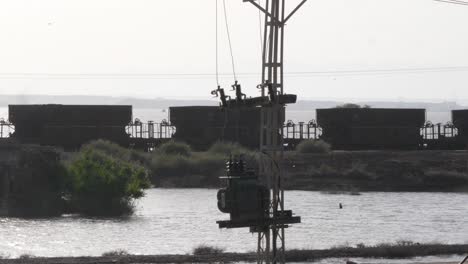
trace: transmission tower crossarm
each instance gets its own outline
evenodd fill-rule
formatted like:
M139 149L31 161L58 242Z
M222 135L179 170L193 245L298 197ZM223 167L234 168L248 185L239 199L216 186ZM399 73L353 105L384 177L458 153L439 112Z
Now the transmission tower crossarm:
M303 0L288 16L284 19L283 23L287 23L288 20L303 6L307 1L308 0Z
M282 23L276 19L278 18L269 12L264 8L253 0L242 0L245 2L249 2L259 9L261 11L266 15L275 21L275 22L280 23ZM304 0L306 1L308 0Z

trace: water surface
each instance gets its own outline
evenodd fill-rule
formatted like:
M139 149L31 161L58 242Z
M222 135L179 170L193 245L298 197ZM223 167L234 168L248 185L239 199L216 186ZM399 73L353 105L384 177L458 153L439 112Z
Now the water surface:
M249 233L247 229L229 230L219 230L216 224L216 220L228 219L228 215L218 212L216 205L216 190L198 189L151 189L138 204L135 216L121 219L90 219L73 216L50 219L30 220L10 218L0 218L0 255L18 256L22 254L32 254L38 256L63 256L100 255L104 252L120 249L136 254L181 254L190 253L195 246L202 244L219 246L229 251L242 252L253 251L256 247L256 236ZM340 245L354 245L361 243L368 245L405 240L423 243L433 242L448 243L468 243L468 205L468 195L449 193L365 193L359 196L323 194L319 192L289 191L286 194L286 206L302 217L303 223L288 229L286 235L288 248L307 248L322 249ZM343 203L345 209L339 210L338 203Z

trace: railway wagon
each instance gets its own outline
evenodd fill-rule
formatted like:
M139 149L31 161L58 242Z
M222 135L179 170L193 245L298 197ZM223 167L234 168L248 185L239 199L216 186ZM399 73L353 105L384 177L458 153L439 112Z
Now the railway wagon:
M258 148L260 144L260 108L254 107L246 107L224 108L213 106L185 106L181 107L170 107L170 122L176 129L173 139L188 143L197 150L203 150L208 148L215 142L220 141L237 142L249 148Z
M468 143L468 109L465 109L461 110L452 110L452 121L453 125L457 128L458 132L458 139L460 144L461 144L460 148L463 149L467 147Z
M329 109L317 109L317 124L322 127L322 139L332 144L334 149L354 150L371 149L418 149L422 144L422 138L420 128L424 125L426 118L426 109L394 109L372 108L333 108Z
M104 139L109 140L124 146L128 146L130 138L124 129L132 120L132 106L108 105L9 105L9 120L15 127L15 131L11 137L22 143L38 144L42 145L59 146L67 150L73 150L78 148L85 143L91 140L98 139Z

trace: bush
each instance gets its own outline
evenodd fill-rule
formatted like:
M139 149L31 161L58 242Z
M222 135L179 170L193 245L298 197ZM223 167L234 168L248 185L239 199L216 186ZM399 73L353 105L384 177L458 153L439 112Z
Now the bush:
M61 214L63 209L63 202L62 197L67 184L67 170L60 161L60 154L55 148L29 145L22 145L17 147L17 151L12 151L11 155L16 156L17 160L15 167L22 168L15 173L15 188L11 188L8 204L10 216L27 217L34 217L57 216ZM25 168L31 172L26 174L21 170Z
M203 245L199 245L201 246L197 246L193 251L193 255L213 255L220 254L224 252L225 251L221 248L211 246Z
M156 153L160 154L173 155L190 156L192 151L189 145L185 143L181 142L177 142L172 140L161 145L156 149Z
M217 154L222 155L226 157L232 155L236 156L243 155L250 153L250 150L249 150L243 146L238 143L232 142L216 142L208 149L208 153Z
M303 141L297 145L296 150L297 152L302 153L329 153L331 150L331 145L326 142L322 140L305 140Z
M24 260L35 258L36 258L36 256L29 254L23 254L19 256L19 259Z
M358 104L352 103L344 103L344 104L336 106L336 108L371 108L371 106L369 105L362 105L362 106Z
M158 154L153 156L149 167L152 177L172 177L189 175L192 169L191 164L189 157L184 156L180 155L164 155Z
M218 183L218 176L221 176L224 172L225 158L221 155L216 155L205 152L203 153L195 153L188 157L180 155L164 155L158 154L153 156L152 160L149 167L153 182L158 183L159 187L162 184L166 186L200 187L213 186Z
M90 142L82 147L82 150L90 149L91 150L97 150L101 152L117 159L133 163L138 163L142 165L146 165L150 159L149 154L141 151L125 148L115 143L109 141L103 140L96 140Z
M120 249L118 250L117 250L106 252L101 255L103 257L114 257L123 256L127 256L130 254L125 250Z
M78 212L86 215L99 216L116 216L129 214L133 212L133 200L142 197L145 189L150 187L150 183L148 179L146 171L141 167L123 160L117 159L99 150L88 148L84 148L70 164L69 169L69 174L71 178L71 190L70 190L72 205Z
M192 172L199 175L208 176L220 176L224 173L225 167L225 163L226 157L221 155L216 155L208 153L199 153L193 156L191 160L191 165L193 169Z

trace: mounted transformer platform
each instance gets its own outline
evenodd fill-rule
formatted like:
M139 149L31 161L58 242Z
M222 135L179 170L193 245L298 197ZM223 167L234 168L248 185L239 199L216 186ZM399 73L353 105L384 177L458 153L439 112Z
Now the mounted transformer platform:
M231 158L226 165L227 176L219 178L227 182L227 187L218 191L218 207L221 212L230 214L230 220L220 221L216 221L220 228L244 228L249 227L251 232L262 232L272 226L287 228L291 224L301 223L301 218L298 216L294 216L291 210L278 211L274 216L270 212L270 204L271 206L270 192L268 188L260 184L259 180L254 171L246 169L246 163L242 158L236 159Z

